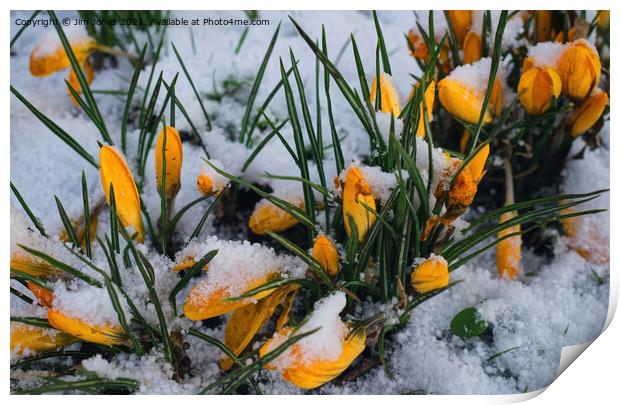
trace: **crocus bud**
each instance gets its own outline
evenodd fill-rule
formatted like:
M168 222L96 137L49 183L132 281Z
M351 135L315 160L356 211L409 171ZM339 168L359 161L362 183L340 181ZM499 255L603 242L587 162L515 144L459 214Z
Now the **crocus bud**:
M550 67L542 68L532 66L530 69L523 72L519 81L518 88L518 96L521 103L529 115L539 115L545 112L550 108L553 97L559 97L562 90L562 82L560 77L556 70Z
M598 88L595 88L591 95L572 113L569 119L569 129L572 137L576 137L586 132L596 123L603 113L609 101L608 94Z
M140 197L134 180L130 170L125 160L120 152L113 147L107 146L100 147L100 171L101 181L108 204L110 204L110 185L113 185L116 205L116 211L121 223L125 227L132 227L133 231L138 233L137 238L137 242L143 242L144 230L141 214L140 203Z
M551 38L551 34L552 12L549 10L536 10L535 13L535 22L536 42L543 42L547 41Z
M558 72L562 80L562 86L563 90L568 97L577 101L582 100L588 96L598 83L601 75L601 63L598 53L592 45L585 39L580 39L570 44L563 53L558 64Z
M509 279L515 279L521 271L521 246L522 242L520 234L502 240L496 244L496 264L499 275ZM521 225L514 225L498 232L497 237L499 239L513 233L521 231ZM514 218L518 215L516 211L511 211L501 215L498 223L502 224Z
M338 252L334 243L330 238L323 234L319 234L315 239L312 251L312 255L319 263L325 272L334 278L338 274L339 268L339 257Z
M213 193L221 193L228 184L229 180L218 172L210 165L205 163L200 169L200 173L197 179L197 187L200 193L206 196L210 196ZM224 168L223 164L217 160L209 160L213 165L220 168Z
M431 81L425 91L424 95L424 103L420 102L420 108L419 106L420 115L417 128L416 135L421 138L424 138L425 134L425 130L424 117L422 113L424 110L424 104L425 102L426 106L427 119L429 123L432 121L433 115L433 108L435 100L435 96L436 86L434 81ZM414 97L415 91L419 85L417 82L412 89L409 96L409 100Z
M442 288L447 286L449 282L449 273L448 264L442 256L430 255L432 256L419 263L415 269L411 274L411 282L414 290L419 293L423 294L434 290Z
M469 31L472 23L471 10L449 10L447 13L456 37L457 42L460 48L462 47L466 35Z
M470 172L475 182L479 183L481 179L484 174L484 168L490 151L490 147L487 142L476 154L468 163L466 167Z
M401 114L401 109L398 91L394 85L392 77L386 73L381 73L379 87L380 85L381 107L381 112L390 113L397 117ZM371 86L370 101L373 107L375 103L377 84L376 78L374 78Z
M470 31L466 36L464 40L463 47L463 64L469 64L477 61L481 59L482 55L482 45L480 36L476 33Z
M181 139L177 131L172 126L166 126L160 130L157 140L155 150L155 169L157 188L158 193L162 195L162 176L164 157L163 149L165 137L165 161L166 165L165 172L165 188L164 193L167 199L173 199L178 192L181 186L181 170L183 158L183 151Z
M347 236L351 236L353 224L356 226L359 241L363 240L366 234L376 219L375 214L364 206L366 206L374 210L376 209L375 200L370 186L365 180L361 171L356 166L350 166L347 172L343 193L343 212L345 229Z
M448 76L440 81L438 85L439 89L439 99L444 108L457 117L474 125L478 123L484 101L485 94L475 90L465 85L461 82ZM503 106L503 89L497 77L492 89L488 107L484 115L483 124L489 124L492 120L492 113L496 116L501 114ZM474 65L469 65L461 68L466 68Z

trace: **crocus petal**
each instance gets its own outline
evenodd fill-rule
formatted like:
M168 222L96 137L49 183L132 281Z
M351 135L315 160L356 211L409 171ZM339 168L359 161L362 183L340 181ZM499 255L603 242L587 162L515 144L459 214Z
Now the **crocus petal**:
M25 351L41 353L55 351L61 348L77 341L76 337L60 332L55 333L48 329L22 324L11 322L10 350L22 355Z
M487 144L476 153L476 154L468 163L466 167L470 172L475 182L479 183L484 173L484 169L490 150L489 144Z
M469 64L477 61L482 58L482 45L481 40L479 35L474 32L470 32L466 36L464 40L463 47L463 64Z
M48 44L44 41L35 46L31 53L29 63L29 69L32 75L38 77L43 77L68 68L72 65L61 43L56 49L48 49ZM95 40L89 37L86 37L78 41L71 43L71 48L76 57L79 62L86 60L91 52L96 48L97 44Z
M181 186L181 170L183 159L183 151L181 139L176 129L170 126L166 126L160 130L157 140L155 150L155 167L157 190L160 195L162 191L162 174L164 157L162 153L164 138L166 139L165 154L166 171L165 176L165 196L170 199L175 197Z
M411 282L415 291L423 294L447 286L449 282L449 274L448 265L445 259L440 256L431 256L431 257L420 263L411 274Z
M351 237L352 229L351 220L356 226L359 241L363 240L366 234L376 219L376 215L364 206L370 207L372 210L376 210L375 200L370 187L365 180L361 171L356 166L351 166L348 170L343 192L343 212L345 229L347 236Z
M576 137L586 132L596 123L603 113L609 101L607 93L600 91L594 91L578 108L571 116L569 119L570 136Z
M320 264L324 271L332 277L334 277L338 274L339 268L339 255L333 241L323 234L316 236L312 251L312 255Z
M32 282L28 280L27 285L28 289L31 291L40 304L46 307L51 308L53 303L53 291Z
M398 92L393 83L391 76L385 73L381 73L380 78L381 112L390 113L397 117L401 114L401 109ZM376 78L374 78L371 86L370 101L374 107L375 102L377 83Z
M95 73L94 69L87 59L80 63L80 65L85 76L86 81L89 86L94 79ZM76 74L74 70L71 67L69 74L68 81L71 86L78 94L82 94L82 89ZM79 108L80 106L77 100L73 96L73 95L67 87L67 93L75 106Z
M543 42L547 41L551 38L551 34L552 12L549 10L536 10L535 13L535 22L536 42Z
M509 279L515 279L521 271L521 236L517 235L500 241L496 246L496 264L498 272L501 277L505 277ZM521 231L521 225L515 225L498 232L497 237L499 239L513 233ZM516 210L500 215L500 224L508 221L517 216Z
M134 232L138 232L137 239L138 243L143 241L144 231L140 207L140 199L137 188L130 170L120 152L114 148L109 146L104 146L100 148L100 172L102 184L108 204L110 203L110 185L113 185L115 197L117 213L123 226L128 227L132 227Z
M119 325L111 325L107 323L100 325L92 325L76 318L70 317L55 309L50 309L47 313L48 320L53 327L77 338L85 341L107 345L112 345L127 344L127 340L124 336L124 329Z
M533 67L523 73L518 84L518 95L521 103L529 115L539 115L545 112L550 108L553 97L557 97L561 94L562 85L561 78L555 69L551 68L545 68Z
M573 41L576 33L576 27L573 27L568 30L568 37L566 41L564 39L564 31L560 31L556 36L555 38L555 42L561 42L559 43L565 42L569 42Z
M10 268L16 270L23 272L34 277L45 277L59 274L58 268L57 269L46 262L26 253L18 252L14 252L11 256Z
M425 111L424 107L424 103L426 104L427 121L430 123L433 117L433 108L435 100L436 85L434 81L431 81L425 91L424 96L424 102L421 102L419 107L420 115L416 132L416 135L421 138L424 138L425 134L425 127L424 118L421 112ZM416 83L411 92L409 98L410 99L414 96L415 90L419 85L419 83Z
M265 200L258 203L251 215L248 224L253 233L260 235L267 234L268 231L277 232L288 229L296 225L299 221L290 214L269 202ZM291 203L301 209L304 209L304 204L302 200L291 202Z

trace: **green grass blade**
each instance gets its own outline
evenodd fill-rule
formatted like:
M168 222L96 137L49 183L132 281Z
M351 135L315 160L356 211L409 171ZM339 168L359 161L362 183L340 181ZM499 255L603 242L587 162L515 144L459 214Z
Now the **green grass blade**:
M35 216L23 198L14 184L10 181L10 186L12 191L27 215L31 221L37 229L42 236L48 237L43 225L39 218Z
M124 110L121 125L121 148L124 154L126 152L126 134L130 108L137 85L142 69L145 55L147 47L147 44L145 44L140 54L138 61L135 66L128 91L124 106Z

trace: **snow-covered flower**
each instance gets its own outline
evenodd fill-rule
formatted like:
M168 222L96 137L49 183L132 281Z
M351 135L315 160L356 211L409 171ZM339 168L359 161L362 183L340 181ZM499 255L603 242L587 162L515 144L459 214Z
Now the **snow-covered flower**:
M213 193L221 193L230 181L224 176L219 173L209 164L205 163L201 168L199 175L196 182L198 191L205 196L209 196ZM217 160L210 160L210 163L215 166L223 169L224 165Z
M608 94L598 88L595 88L589 97L584 100L582 104L578 107L576 111L572 113L569 119L569 128L571 136L576 137L588 131L599 119L605 110L605 108L609 102Z
M558 70L562 80L563 90L568 97L574 100L584 100L598 84L601 74L601 62L597 51L586 39L580 39L571 43L563 53L558 64Z
M425 293L448 286L449 281L449 274L448 265L445 259L441 256L431 255L431 257L420 262L411 274L411 282L415 291L419 293Z
M515 235L500 241L496 246L496 264L499 275L509 279L515 279L521 273L521 245L522 241L520 235ZM518 224L507 228L498 232L497 239L503 238L510 234L520 232L522 227ZM511 220L519 214L515 211L511 211L501 215L499 222L501 224Z
M337 249L333 241L328 236L321 234L315 238L312 250L312 255L319 263L326 273L333 277L337 275L339 270L339 257Z
M264 357L284 343L289 338L295 335L316 330L315 332L301 339L286 349L283 353L267 364L265 368L280 372L283 379L302 389L311 389L316 388L332 380L341 374L365 349L366 333L364 327L351 329L340 319L339 314L347 303L343 292L339 292L324 298L315 305L315 309L309 320L297 330L291 327L284 327L278 330L259 350L260 357Z
M166 166L165 181L165 188L164 192L166 199L171 200L176 196L181 186L181 169L183 161L183 153L182 142L176 129L170 126L166 126L160 130L156 143L155 154L155 169L157 188L158 193L161 195L162 191L162 174L164 158L162 151L165 137L165 162Z
M266 199L263 199L258 202L249 219L248 225L254 234L263 235L270 231L273 232L279 232L290 228L294 226L300 221L286 211L276 206ZM305 206L304 201L299 198L294 198L287 202L303 210Z
M144 229L141 215L140 202L140 197L132 174L125 160L120 151L113 147L103 145L100 149L100 174L102 184L108 204L110 204L110 186L113 185L117 214L123 226L128 227L132 227L134 232L137 232L137 241L142 243L144 236Z
M101 324L86 322L76 317L69 316L65 314L58 309L53 308L47 311L48 322L55 328L81 340L106 345L113 345L126 344L127 340L123 329L120 325L107 322Z
M363 240L366 234L375 221L377 216L366 207L376 210L375 199L371 187L367 182L359 168L352 164L347 171L343 193L343 215L346 234L350 237L353 231L353 225L355 226L359 242Z
M381 112L390 113L397 117L399 116L401 112L400 97L398 91L394 85L392 77L386 73L381 73L379 82L381 102ZM371 86L370 101L372 105L374 105L377 91L377 78L374 77Z
M519 100L529 115L539 115L545 112L550 108L553 97L559 97L562 90L562 81L557 71L553 68L549 66L545 67L538 67L533 65L533 62L528 62L529 58L524 62L523 71L518 84L518 94Z

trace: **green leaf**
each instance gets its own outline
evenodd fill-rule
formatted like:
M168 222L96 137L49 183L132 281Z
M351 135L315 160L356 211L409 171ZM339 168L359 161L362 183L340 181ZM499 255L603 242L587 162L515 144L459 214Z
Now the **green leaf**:
M10 181L10 186L15 196L26 213L41 235L45 237L48 237L42 224L39 218L35 216L23 198L14 184Z
M132 101L137 85L143 65L143 63L147 47L146 42L140 54L138 61L135 66L134 70L125 102L123 116L121 126L121 148L124 154L126 152L126 136L129 113Z
M488 327L488 323L484 320L478 310L474 307L470 307L463 310L453 317L450 326L450 328L453 334L460 337L465 338L478 336L485 332Z

